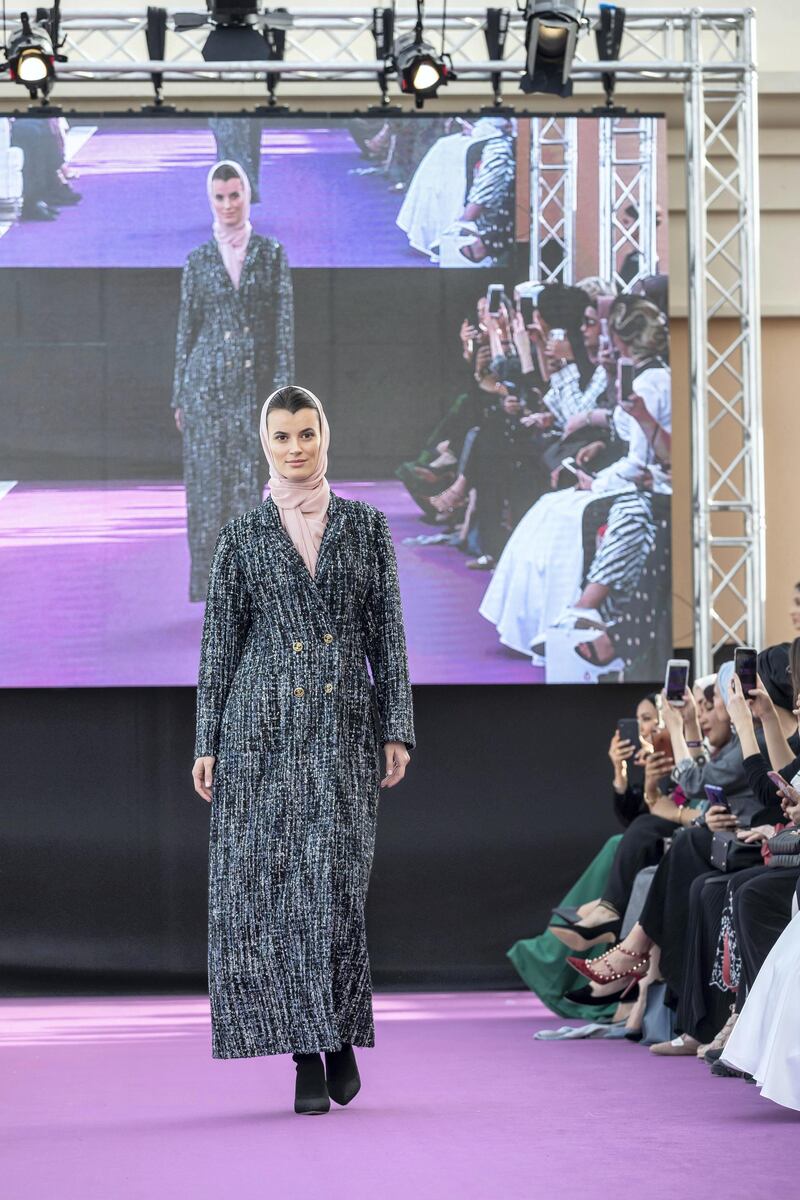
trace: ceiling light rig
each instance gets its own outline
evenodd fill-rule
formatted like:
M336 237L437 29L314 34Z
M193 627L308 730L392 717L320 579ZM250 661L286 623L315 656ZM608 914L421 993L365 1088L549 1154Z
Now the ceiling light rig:
M520 89L526 93L544 93L567 97L572 95L573 87L570 76L579 34L587 29L589 24L583 13L586 4L581 5L578 0L528 0L524 6L517 1L519 10L525 12L526 24L526 70L520 81Z
M27 88L32 100L41 95L42 104L47 106L47 99L55 79L55 62L67 62L67 57L59 52L60 1L56 1L51 9L37 8L32 21L27 11L20 12L19 23L13 26L9 36L4 20L3 34L5 62L0 64L0 71L8 70L11 80Z
M400 36L394 41L391 69L397 76L401 91L405 94L414 96L416 109L422 109L425 100L434 97L440 87L445 86L456 77L449 54L444 53L444 32L446 17L446 3L442 15L442 51L437 54L431 43L426 40L424 32L424 0L417 0L417 19L414 30Z

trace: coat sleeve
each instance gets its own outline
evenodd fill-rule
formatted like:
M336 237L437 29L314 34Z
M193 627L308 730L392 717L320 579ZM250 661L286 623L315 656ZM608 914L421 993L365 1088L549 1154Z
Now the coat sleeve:
M274 363L271 390L286 386L294 381L295 368L294 363L294 316L293 285L288 260L283 246L278 245L275 258L274 293L275 300L273 309L275 324L273 343L274 347Z
M374 576L365 604L365 626L367 654L375 686L382 744L392 741L404 743L410 751L415 745L412 695L409 674L405 633L395 551L385 514L376 510L377 519L373 529Z
M218 753L221 724L230 688L241 658L250 625L250 609L249 596L241 570L233 533L230 526L224 526L219 535L211 565L202 639L198 680L195 758Z
M173 409L183 406L183 386L189 355L196 339L200 324L195 267L191 259L183 267L176 345L172 400L171 404Z

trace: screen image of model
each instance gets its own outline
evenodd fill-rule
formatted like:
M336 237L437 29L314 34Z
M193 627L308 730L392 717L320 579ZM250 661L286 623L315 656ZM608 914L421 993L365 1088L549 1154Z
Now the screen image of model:
M666 126L658 117L167 118L0 118L0 350L4 383L0 412L4 465L0 488L0 687L194 685L209 564L221 525L263 501L267 473L257 429L261 405L273 389L294 381L321 396L331 423L329 482L338 495L368 501L386 512L396 547L414 683L650 681L661 676L671 645L670 499L671 393L667 307Z

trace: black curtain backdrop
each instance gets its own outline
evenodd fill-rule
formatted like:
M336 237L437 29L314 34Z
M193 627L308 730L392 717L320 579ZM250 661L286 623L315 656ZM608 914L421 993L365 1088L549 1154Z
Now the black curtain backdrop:
M194 728L193 689L121 689L0 691L0 719L4 748L3 840L0 867L0 989L6 994L204 989L206 985L206 908L208 807L192 790L190 775ZM368 933L376 989L522 987L504 954L515 939L542 931L551 909L609 835L620 831L612 812L607 746L618 717L633 714L644 685L606 687L508 686L416 687L417 748L405 783L382 793L376 854L368 904Z

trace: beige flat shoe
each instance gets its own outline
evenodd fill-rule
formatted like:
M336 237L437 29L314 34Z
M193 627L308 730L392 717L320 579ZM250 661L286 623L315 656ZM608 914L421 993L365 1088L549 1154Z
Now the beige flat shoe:
M687 1035L680 1035L668 1042L657 1043L649 1047L651 1053L662 1056L695 1056L699 1045L698 1040Z

